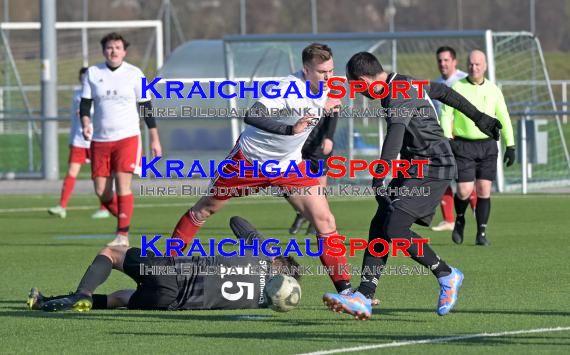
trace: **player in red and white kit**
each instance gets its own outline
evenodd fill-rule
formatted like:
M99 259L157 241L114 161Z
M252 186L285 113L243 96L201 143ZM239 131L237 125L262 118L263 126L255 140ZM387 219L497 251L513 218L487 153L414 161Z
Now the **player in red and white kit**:
M81 166L90 162L90 142L84 139L79 118L79 107L81 99L81 90L75 90L73 95L72 104L70 112L70 128L69 143L70 153L68 163L68 170L64 179L59 204L56 206L48 209L49 214L65 219L67 214L66 210L68 202L73 192L76 182L76 178L80 171ZM93 213L92 218L97 219L104 218L108 218L110 214L102 203L99 209ZM84 75L88 68L83 66L79 71L79 81L82 82Z
M80 110L83 133L86 140L91 140L92 168L92 177L94 181L95 191L101 201L117 219L117 237L107 246L128 246L128 232L134 206L134 199L131 189L132 173L140 174L140 166L142 149L139 122L139 106L144 106L145 110L151 109L150 98L142 99L142 79L144 75L140 69L124 61L129 43L119 33L110 33L100 41L106 62L89 67L84 80ZM144 117L150 131L152 156L162 156L161 147L154 117ZM94 103L93 125L91 128L90 109ZM116 194L113 193L113 182L115 186Z
M187 245L209 217L221 209L232 196L216 194L221 187L234 188L241 194L240 188L249 188L273 186L290 188L297 187L308 187L312 195L293 194L288 199L291 204L311 221L316 228L318 239L323 239L323 252L320 261L328 267L334 267L334 273L331 278L338 292L350 288L350 275L340 272L339 264L347 264L346 256L334 257L325 254L328 249L326 238L337 234L335 220L330 210L326 197L317 193L318 179L307 177L305 173L305 163L302 159L301 149L319 118L315 115L323 113L319 109L331 109L340 105L340 100L327 97L328 88L325 83L333 74L334 65L331 48L322 44L311 44L302 51L303 70L282 79L277 87L282 94L277 98L263 97L253 105L245 119L247 125L227 159L234 161L235 165L227 164L224 169L226 174L237 173L236 177L226 178L218 175L210 182L214 195L203 197L180 218L172 237L182 239ZM267 177L259 170L259 177L253 177L254 171L246 170L246 177L239 177L240 160L244 161L244 166L253 166L254 161L258 161L260 169L263 163L272 160L278 162L272 167L281 169L281 174L274 177ZM263 109L292 110L309 108L310 116L286 115L276 117L261 114ZM287 177L282 176L291 160L297 163L304 177L292 173ZM310 81L311 92L317 93L322 83L323 93L320 98L309 99L306 94L306 81ZM291 83L295 84L303 97L293 94L283 97Z

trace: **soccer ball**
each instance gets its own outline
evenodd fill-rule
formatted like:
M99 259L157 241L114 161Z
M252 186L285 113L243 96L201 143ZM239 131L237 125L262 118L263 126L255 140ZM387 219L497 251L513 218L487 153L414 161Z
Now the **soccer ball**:
M297 307L301 300L301 287L295 278L287 275L280 274L269 279L264 291L269 302L270 308L278 312L287 312Z

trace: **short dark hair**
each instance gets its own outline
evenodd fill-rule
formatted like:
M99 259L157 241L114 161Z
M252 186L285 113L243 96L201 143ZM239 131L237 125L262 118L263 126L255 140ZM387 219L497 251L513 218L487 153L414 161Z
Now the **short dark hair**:
M377 58L372 54L368 52L360 52L353 55L350 59L346 65L346 75L349 80L358 80L362 76L367 76L372 77L382 72L383 72L383 68Z
M107 42L112 41L122 41L123 43L124 49L126 50L130 44L122 35L116 32L111 32L103 37L100 42L101 45L103 50L104 50L107 43Z
M436 56L437 56L441 53L445 52L449 52L452 58L452 59L456 59L456 52L454 49L454 48L447 46L442 46L438 48L436 52Z
M79 70L79 75L82 75L86 73L88 69L88 67L81 67Z
M275 266L282 267L286 267L288 272L283 273L293 277L297 280L301 279L301 275L298 271L298 269L300 265L293 257L289 256L285 257L280 255L274 258L273 265Z
M318 59L320 63L330 60L333 56L332 51L330 47L324 44L317 43L313 43L303 49L302 55L302 59L303 65L312 64L313 60Z

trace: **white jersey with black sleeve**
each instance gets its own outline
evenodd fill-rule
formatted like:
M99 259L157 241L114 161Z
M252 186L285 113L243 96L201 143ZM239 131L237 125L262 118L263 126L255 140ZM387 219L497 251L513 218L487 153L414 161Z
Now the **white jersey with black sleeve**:
M94 100L94 113L92 121L94 127L92 141L116 141L133 136L140 135L140 119L136 103L149 101L151 97L142 98L142 79L144 75L140 69L124 61L118 68L112 70L104 63L89 67L84 78L81 98Z
M79 89L74 91L71 108L70 109L70 127L69 144L77 147L84 148L90 148L90 141L86 141L83 136L81 124L79 114L79 110L81 99L82 91L83 90Z
M275 160L280 163L272 167L285 169L292 160L299 164L302 160L302 147L309 136L314 126L309 126L304 132L293 135L282 135L268 132L247 124L238 141L238 145L242 152L250 161L258 160L260 164L270 160ZM280 90L280 98L262 98L258 101L269 110L277 110L283 113L277 116L271 115L265 118L273 120L285 125L293 125L300 119L305 116L305 108L319 120L326 102L328 91L324 91L320 98L308 98L306 92L308 84L303 77L303 72L299 71L281 80L276 88ZM302 97L294 93L285 98L284 95L290 85L295 85Z

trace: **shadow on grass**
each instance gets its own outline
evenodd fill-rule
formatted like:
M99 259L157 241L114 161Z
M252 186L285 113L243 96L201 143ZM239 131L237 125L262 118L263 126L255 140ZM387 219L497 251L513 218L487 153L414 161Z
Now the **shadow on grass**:
M281 323L289 325L310 326L320 326L323 322L309 320L282 318L275 314L271 313L266 314L254 313L240 314L204 314L204 312L217 312L215 311L146 311L139 313L143 311L115 310L99 310L86 313L68 312L54 312L32 311L26 309L23 301L8 301L11 303L18 303L22 305L21 307L8 306L0 309L0 318L5 317L30 318L57 319L68 319L99 320L138 322L155 322L159 320L168 322L173 321L199 321L222 322L242 322L253 321L258 322ZM0 304L9 302L0 301Z
M212 310L182 311L156 311L104 310L98 310L85 313L79 313L70 311L64 312L53 312L31 311L26 308L24 301L0 301L0 318L5 317L28 318L55 319L75 319L135 322L156 322L157 320L166 322L177 321L199 321L222 322L248 321L263 322L270 324L279 324L291 326L322 326L324 322L329 321L324 319L316 319L312 320L284 318L276 313L267 311L267 313L253 313L257 310L251 310L251 313L235 314L213 314L219 311ZM389 322L421 323L425 323L427 320L411 319L405 319L394 317L390 317ZM350 317L339 317L341 321L346 320L350 321ZM323 308L323 315L330 313ZM374 320L385 320L387 319L378 317ZM2 307L3 303L12 305ZM19 304L18 308L12 304ZM380 312L376 311L375 314L379 315Z
M214 310L208 310L152 311L119 309L117 310L98 310L94 313L78 314L84 316L92 315L97 316L140 317L155 317L176 319L189 317L204 317L204 319L216 320L215 317L220 317L220 321L230 318L237 318L241 316L253 316L249 313L245 314L219 315L212 316L201 314L191 314L194 312L211 312ZM570 311L562 310L527 310L473 309L454 309L453 314L482 314L487 315L494 314L498 315L543 316L570 316ZM25 307L25 299L18 300L0 299L0 317L15 316L19 316L28 317L19 311L27 311L24 313L45 314L54 314L56 313L42 312L38 311L30 312ZM431 308L390 308L378 307L373 309L373 314L381 316L401 314L402 313L433 313L436 311ZM303 311L319 311L328 312L325 307L313 306L303 306L298 310ZM274 312L269 312L266 314L256 314L255 316L265 317L269 320L276 317ZM78 313L67 312L56 314L68 315ZM4 312L1 310L9 310L17 312ZM16 307L12 305L22 305L22 307ZM215 312L224 312L224 310L214 311ZM252 309L251 312L257 311Z
M235 314L211 314L217 312L212 310L182 311L171 311L109 310L98 310L86 313L64 312L57 313L53 312L32 311L26 310L24 300L0 300L0 317L49 318L72 318L79 317L83 319L101 320L105 319L114 320L126 319L130 321L152 321L156 319L171 321L246 321L281 322L290 325L322 325L324 320L298 320L287 318L283 318L272 312L262 313L256 313L252 309L251 313ZM570 316L570 312L564 311L538 310L521 311L517 310L454 310L453 314L470 314L528 316L545 316L566 317ZM373 314L377 316L372 320L387 320L391 322L404 322L425 323L429 320L417 319L404 319L396 317L405 313L434 313L433 309L415 308L382 308L373 310ZM329 312L323 308L323 314ZM350 318L338 318L340 320Z

